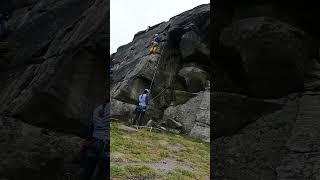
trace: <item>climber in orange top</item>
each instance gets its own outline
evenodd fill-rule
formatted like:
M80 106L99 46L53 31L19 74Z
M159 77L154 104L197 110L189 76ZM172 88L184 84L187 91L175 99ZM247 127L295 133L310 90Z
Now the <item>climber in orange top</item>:
M149 54L153 54L155 53L160 54L160 47L159 45L161 41L161 39L159 35L160 34L155 34L152 42L151 43L151 48L149 50Z

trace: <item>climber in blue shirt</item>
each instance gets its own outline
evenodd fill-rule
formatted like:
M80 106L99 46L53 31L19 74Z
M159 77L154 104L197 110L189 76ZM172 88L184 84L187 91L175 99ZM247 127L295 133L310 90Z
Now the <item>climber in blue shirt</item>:
M139 95L137 108L136 109L136 115L132 123L132 125L135 125L137 123L140 127L142 124L144 115L147 108L148 102L148 98L149 90L147 89L145 89L143 93L144 94Z

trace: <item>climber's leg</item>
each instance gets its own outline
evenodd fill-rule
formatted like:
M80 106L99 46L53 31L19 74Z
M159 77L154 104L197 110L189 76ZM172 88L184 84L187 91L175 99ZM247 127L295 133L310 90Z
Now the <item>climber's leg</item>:
M5 32L5 28L4 23L3 21L0 21L0 39L4 36Z
M132 125L136 125L137 122L138 124L138 119L140 115L140 111L139 109L136 111L136 115L132 123Z
M0 39L5 38L7 36L8 32L8 24L6 20L2 19L1 21L0 19Z
M97 180L105 180L109 173L108 170L109 172L109 165L108 161L109 162L107 158L100 160L98 164L98 167Z
M145 111L141 111L139 121L139 126L142 126L144 119L144 117Z
M154 48L153 53L157 53L159 45L159 43L155 42L154 43Z
M154 54L155 50L155 45L152 45L151 52L151 54Z
M157 49L156 52L158 54L160 54L160 46L158 45L156 49Z
M100 159L99 153L100 154L99 150L100 146L100 141L97 139L93 138L88 148L87 155L87 159L85 165L85 170L83 171L82 178L84 180L90 180L92 177L94 173L98 163Z
M96 157L88 157L86 162L85 169L83 173L82 178L84 180L90 180L96 168L96 166L98 162L99 159Z
M109 153L108 149L109 143L106 143L101 141L100 143L99 152L100 150L99 154L101 154L100 160L99 160L98 164L97 168L98 166L97 180L104 180L107 178L105 177L110 177L109 171L110 173L109 164Z

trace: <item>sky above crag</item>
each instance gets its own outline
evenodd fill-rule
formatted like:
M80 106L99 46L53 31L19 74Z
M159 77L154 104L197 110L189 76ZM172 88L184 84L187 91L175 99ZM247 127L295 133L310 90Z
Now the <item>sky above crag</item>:
M132 41L135 34L140 31L147 29L148 26L152 26L164 21L168 21L170 18L195 7L202 4L206 4L210 3L210 0L163 0L159 1L151 0L111 0L110 3L111 7L110 8L110 54L116 52L117 48L128 43Z

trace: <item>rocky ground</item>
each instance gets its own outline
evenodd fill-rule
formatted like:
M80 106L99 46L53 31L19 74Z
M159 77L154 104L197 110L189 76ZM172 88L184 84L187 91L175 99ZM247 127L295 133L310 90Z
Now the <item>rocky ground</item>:
M214 112L214 119L215 125L212 129L215 139L211 141L212 157L211 166L213 179L221 180L228 179L239 179L254 180L259 179L272 180L276 179L283 180L291 179L300 180L319 179L320 175L319 149L320 145L319 116L319 58L319 23L314 18L318 12L313 3L304 3L268 1L245 1L240 3L230 0L228 1L218 1L212 6L214 19L213 26L215 30L212 34L213 39L214 59L215 85L213 90L211 107Z
M109 33L107 28L109 10L107 2L103 0L68 0L60 1L54 0L44 1L17 0L12 2L12 16L9 21L10 35L0 43L4 47L0 57L0 150L0 179L20 180L25 179L53 180L74 177L79 173L79 153L81 149L82 137L86 136L88 120L95 104L100 102L103 96L108 93L106 85L108 81L107 71L108 45ZM8 1L1 1L0 9L4 7Z

